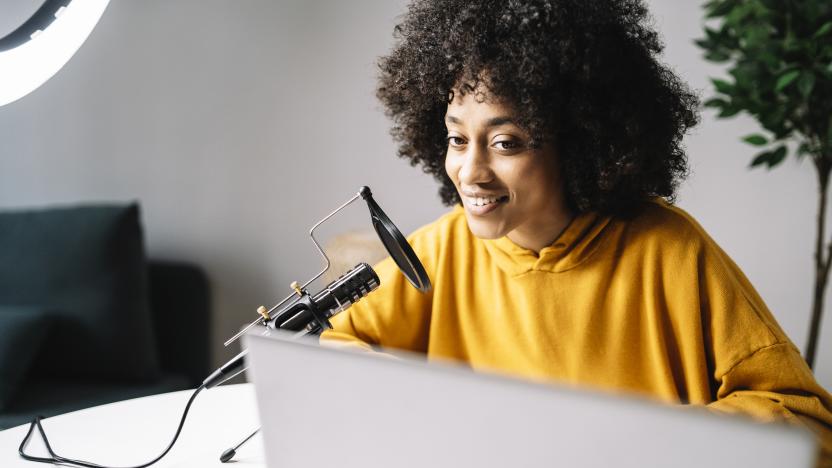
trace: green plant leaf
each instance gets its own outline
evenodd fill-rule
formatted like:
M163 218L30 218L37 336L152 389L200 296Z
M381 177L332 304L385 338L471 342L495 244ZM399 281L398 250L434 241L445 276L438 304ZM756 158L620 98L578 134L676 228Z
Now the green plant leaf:
M764 66L759 62L763 59L761 57L758 61L750 62L746 61L736 64L733 68L729 70L729 74L733 77L736 83L746 85L752 85L759 87L758 81L761 75L766 73Z
M803 97L806 98L810 95L814 87L816 79L812 72L802 72L797 85L800 92Z
M723 108L717 116L719 118L727 118L732 117L739 113L743 109L733 106L729 105Z
M705 39L698 39L693 42L701 48L707 50L714 48L714 44L709 40Z
M743 138L743 141L755 146L763 146L768 143L767 139L762 135L758 134L753 134L747 136Z
M749 166L752 168L759 166L763 164L768 164L769 159L771 158L772 152L768 151L764 151L756 155Z
M726 23L738 25L747 17L753 12L754 4L750 2L744 2L732 8L725 17L725 21Z
M705 54L705 59L712 62L718 63L722 63L726 62L730 60L731 56L725 53L716 51L713 51Z
M707 5L706 6L707 10L706 18L714 18L724 16L733 10L735 6L732 2L724 1L719 2L713 2Z
M714 41L718 41L720 36L720 32L712 28L710 28L706 26L704 30L708 39Z
M782 46L785 51L790 52L800 52L805 45L805 43L793 36L787 36L784 41Z
M784 2L780 0L700 0L704 5L703 14L713 19L703 22L698 44L707 63L723 63L726 74L712 79L713 89L703 107L714 109L718 118L727 118L745 112L761 125L756 132L736 135L754 148L750 162L752 167L777 167L793 153L797 159L828 157L832 164L832 19L829 0L807 0L803 2Z
M728 102L722 99L718 98L713 98L704 102L703 106L707 108L720 108L720 109L726 106L728 106Z
M779 92L781 91L790 84L797 79L801 72L797 70L793 70L786 73L779 77L775 86L775 92Z
M785 145L782 145L772 152L770 157L768 160L768 165L769 169L774 167L781 163L785 158L787 154L787 149Z
M746 46L750 48L760 48L767 45L770 35L770 31L768 27L764 25L757 25L748 28L743 35Z
M711 80L715 87L718 92L731 95L734 89L734 85L724 80L718 79L711 79Z
M813 34L813 38L819 38L824 35L832 31L832 22L828 22L824 24Z
M780 54L778 50L766 50L760 51L760 53L756 58L772 70L777 70L780 66L781 62L781 58Z
M781 105L775 106L777 107L770 108L759 116L760 123L768 130L776 134L780 133L786 116L786 109Z

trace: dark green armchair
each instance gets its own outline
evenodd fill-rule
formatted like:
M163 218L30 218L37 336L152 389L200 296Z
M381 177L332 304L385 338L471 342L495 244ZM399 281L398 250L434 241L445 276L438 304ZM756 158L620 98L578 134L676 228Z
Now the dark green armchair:
M210 312L209 287L205 274L193 264L146 260L137 204L123 205L98 205L0 212L0 429L27 423L34 415L51 416L109 402L195 387L210 373Z

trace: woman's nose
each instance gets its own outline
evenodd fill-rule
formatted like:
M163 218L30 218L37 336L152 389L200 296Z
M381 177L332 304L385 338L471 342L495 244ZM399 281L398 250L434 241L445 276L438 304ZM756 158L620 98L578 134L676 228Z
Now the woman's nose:
M490 166L489 156L486 150L479 145L469 145L459 172L459 180L462 185L475 185L490 182L494 176Z

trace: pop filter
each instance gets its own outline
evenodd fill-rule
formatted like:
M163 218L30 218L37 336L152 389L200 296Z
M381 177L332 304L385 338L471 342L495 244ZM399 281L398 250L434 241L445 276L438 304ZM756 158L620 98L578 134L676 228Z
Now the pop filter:
M421 262L403 235L374 200L369 186L362 186L359 193L367 203L371 216L371 221L376 232L388 253L412 286L425 293L431 289L430 280Z

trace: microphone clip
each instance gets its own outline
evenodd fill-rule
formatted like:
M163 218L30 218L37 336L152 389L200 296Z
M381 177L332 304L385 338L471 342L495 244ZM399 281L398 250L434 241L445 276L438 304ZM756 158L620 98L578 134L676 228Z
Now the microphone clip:
M325 329L332 329L332 325L324 314L317 306L311 294L305 288L301 290L299 298L295 301L290 309L298 313L307 312L311 319L305 325L302 330L307 334L312 335L318 335ZM290 318L279 325L275 324L276 320L272 320L266 323L269 328L280 328L292 330L290 320Z
M312 315L312 321L307 324L306 329L308 334L319 334L325 329L331 329L333 328L327 317L320 311L309 292L305 287L301 287L296 280L290 286L296 293L299 297L296 303L301 310L306 310Z

